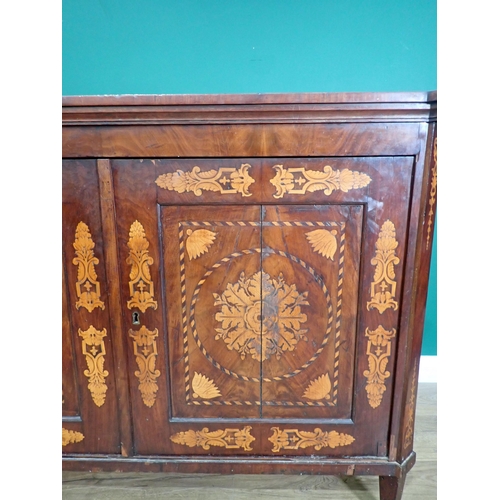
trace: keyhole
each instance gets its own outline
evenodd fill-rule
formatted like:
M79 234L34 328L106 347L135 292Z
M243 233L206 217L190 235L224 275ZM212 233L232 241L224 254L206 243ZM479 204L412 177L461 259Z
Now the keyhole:
M134 325L138 325L140 324L139 313L137 312L133 312L132 315L132 324Z

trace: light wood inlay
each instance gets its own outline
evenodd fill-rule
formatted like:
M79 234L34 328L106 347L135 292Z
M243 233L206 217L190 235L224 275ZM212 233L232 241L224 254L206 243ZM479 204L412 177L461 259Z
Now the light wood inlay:
M371 284L371 300L367 304L367 310L375 308L382 314L386 309L390 308L397 310L399 305L395 299L396 287L394 266L400 263L400 259L395 255L395 251L398 245L396 238L395 226L390 220L386 220L382 226L376 245L376 255L371 261L372 265L376 266L373 281Z
M99 261L94 255L93 248L96 246L92 239L88 226L83 222L79 222L77 226L73 246L75 248L76 256L73 260L73 264L78 266L78 271L76 287L76 291L78 299L76 303L76 308L85 307L90 313L94 308L99 307L104 310L106 305L100 300L100 285L97 279L95 268Z
M272 427L273 435L268 439L273 445L272 452L279 452L281 449L294 450L306 448L312 446L316 450L326 447L334 448L351 444L355 439L353 436L335 431L323 431L317 427L312 431L302 431L295 429L286 429L282 430L277 427Z
M69 444L81 442L84 438L83 434L77 431L70 430L63 428L62 429L62 446L66 446Z
M434 219L434 205L436 204L437 182L437 136L434 140L433 155L433 161L434 163L431 171L432 173L430 192L429 201L429 207L427 227L427 234L426 249L428 250L430 245L432 230L433 223Z
M337 242L336 238L337 230L334 229L329 231L324 229L319 229L306 233L306 237L311 245L314 251L327 258L328 259L333 260L337 249Z
M376 330L372 331L367 328L365 334L368 338L367 349L368 361L369 369L364 371L363 374L367 379L366 390L370 406L375 409L380 405L383 395L386 390L385 381L390 375L390 371L385 371L391 354L391 339L395 337L396 333L396 329L386 330L380 325Z
M98 330L91 325L86 331L78 330L80 338L82 336L82 351L85 357L89 369L84 371L84 374L89 380L88 388L91 393L94 402L99 408L103 405L105 401L106 392L108 387L105 383L105 379L109 374L108 370L104 370L105 355L106 353L103 339L107 336L106 329Z
M410 398L408 402L409 414L405 429L404 444L404 448L408 449L412 443L414 430L415 404L416 400L417 380L417 368L415 363L413 368L412 379L410 393Z
M252 426L246 426L242 429L225 429L213 431L209 431L207 427L199 431L190 430L176 433L169 438L175 443L192 447L201 446L204 450L208 450L211 446L222 447L229 449L242 449L246 451L252 451L250 445L255 439L250 433Z
M267 360L273 355L280 359L284 351L293 351L301 339L306 338L307 329L301 329L301 323L307 322L307 316L301 310L301 306L308 306L307 298L308 292L298 293L295 284L289 285L285 282L281 272L277 279L272 279L266 272L257 272L248 279L242 271L238 282L233 284L229 283L225 291L220 295L214 294L215 306L221 306L221 311L215 315L215 319L220 322L220 328L216 328L217 333L216 340L222 339L229 350L237 350L243 360L249 354L254 360Z
M330 392L332 387L330 378L327 372L325 374L317 378L311 382L306 390L303 395L303 398L306 398L314 400L330 399Z
M194 398L210 399L222 396L218 388L212 380L205 376L196 372L195 373L192 382L193 396Z
M155 311L157 308L157 303L154 299L154 287L149 268L154 262L148 251L149 243L146 237L144 229L141 223L136 220L131 226L129 234L129 239L128 243L129 251L129 256L126 261L131 266L129 286L131 298L126 304L129 309L136 307L145 312L147 308L152 307Z
M155 339L158 337L158 330L150 331L143 325L139 331L129 330L129 336L133 339L134 353L139 370L134 372L139 381L139 388L144 404L149 407L152 407L156 399L156 394L158 387L156 380L160 375L160 371L156 369L157 347Z
M252 166L248 164L242 164L240 168L222 167L217 170L201 171L200 167L194 166L191 171L187 172L178 169L175 173L169 173L160 175L155 181L158 186L163 189L172 190L178 193L187 193L191 192L196 196L201 196L203 190L217 192L220 194L240 194L244 197L248 197L253 195L248 190L249 186L256 181L247 172Z
M320 190L326 195L330 195L333 191L340 190L344 192L354 189L359 189L368 185L372 179L366 174L348 169L338 170L333 170L330 165L323 166L323 172L319 171L308 170L304 167L299 167L287 168L282 165L275 165L276 175L270 181L276 189L275 198L281 198L286 194L303 194Z
M217 235L213 232L206 229L201 229L193 231L189 228L186 232L187 236L186 243L186 250L191 261L199 257L204 253L208 251L209 248L213 243Z

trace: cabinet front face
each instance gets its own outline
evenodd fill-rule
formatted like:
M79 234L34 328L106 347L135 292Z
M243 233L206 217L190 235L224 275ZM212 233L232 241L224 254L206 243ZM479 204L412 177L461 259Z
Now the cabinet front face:
M117 403L114 379L114 368L104 258L96 162L92 160L65 160L63 164L63 208L62 217L63 235L62 244L63 268L62 369L62 437L63 451L70 453L120 453L120 441L117 422Z
M390 403L398 331L413 162L413 157L378 158L314 158L170 160L112 160L120 255L122 300L129 345L129 369L136 453L144 454L204 454L386 456L388 447Z

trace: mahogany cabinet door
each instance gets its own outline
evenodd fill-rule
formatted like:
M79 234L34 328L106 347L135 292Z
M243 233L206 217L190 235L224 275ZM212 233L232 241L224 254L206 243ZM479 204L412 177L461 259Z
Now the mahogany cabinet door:
M63 201L62 222L63 235L62 242L63 292L62 317L62 435L63 453L120 453L120 438L118 430L116 389L114 380L113 341L111 334L103 246L96 160L63 160L62 194Z
M413 166L413 157L360 157L356 158L290 158L111 160L116 204L122 298L129 352L129 374L136 453L144 454L228 454L366 456L387 455L391 399L399 326L399 318Z

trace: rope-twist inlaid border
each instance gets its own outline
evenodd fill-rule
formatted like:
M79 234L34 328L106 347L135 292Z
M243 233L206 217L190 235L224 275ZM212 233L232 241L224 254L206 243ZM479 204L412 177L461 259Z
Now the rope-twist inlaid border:
M318 406L333 406L337 405L339 364L340 328L345 242L345 223L278 221L256 222L237 221L231 222L204 222L184 221L179 223L180 266L181 276L181 298L183 334L183 346L185 365L185 379L186 403L196 405L223 405L248 406L255 405L278 406L299 406L303 407ZM236 373L226 368L211 357L198 336L194 314L194 310L201 287L214 271L232 259L256 253L280 255L295 262L308 271L321 287L327 303L328 319L323 342L312 357L299 368L287 374L271 378L247 377ZM198 347L207 360L219 370L239 380L259 383L285 380L297 375L310 366L317 359L324 349L331 335L334 320L332 299L326 285L311 266L301 259L289 253L269 248L255 248L234 252L215 263L204 275L198 283L193 293L190 310L189 321L187 311L185 265L184 226L225 226L240 227L251 226L255 227L268 226L330 227L339 225L341 229L339 255L339 268L335 332L333 387L333 394L332 401L327 402L315 401L280 402L240 401L192 401L190 395L188 323L191 327L193 337Z

